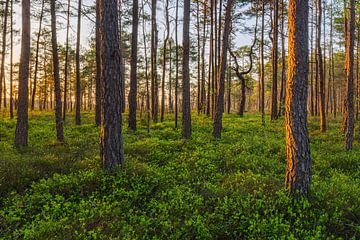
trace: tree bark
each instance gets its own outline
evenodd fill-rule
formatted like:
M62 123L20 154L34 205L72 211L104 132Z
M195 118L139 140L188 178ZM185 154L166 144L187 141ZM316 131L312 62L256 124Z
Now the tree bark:
M307 125L307 95L308 73L308 22L309 4L308 0L289 0L288 16L289 28L288 74L288 80L286 96L286 108L285 113L287 166L286 171L286 188L293 196L298 194L305 195L309 192L311 178L311 164L310 149Z
M325 83L324 76L323 61L321 45L321 32L322 10L322 5L321 0L317 0L317 11L318 9L317 16L317 36L316 40L317 50L317 62L318 74L317 76L319 84L320 107L320 128L322 132L326 132L326 113L325 106L326 108L325 95Z
M355 0L349 0L349 14L347 31L347 37L345 67L346 74L347 92L346 100L347 107L346 105L347 115L347 125L345 135L345 145L347 151L352 149L354 134L354 75L353 77L354 72L353 68L354 64L354 50L355 28Z
M81 123L81 118L80 114L81 108L81 82L80 75L81 77L80 68L80 47L81 27L81 16L82 0L78 0L78 15L77 30L77 34L76 53L76 106L75 121L76 125L80 125Z
M221 61L219 75L219 89L216 102L216 110L214 120L213 136L216 138L220 138L222 129L222 117L224 109L224 101L225 81L225 77L227 65L227 56L230 31L231 33L232 10L234 2L233 0L228 0L225 12L225 20L224 25L222 45L221 56Z
M190 51L190 37L189 33L190 27L190 0L184 0L184 5L183 9L184 13L183 28L183 66L182 70L183 84L182 115L182 135L184 139L191 139L191 120L190 85L190 73L189 69Z
M101 131L100 136L100 156L104 169L108 171L112 171L117 167L124 164L124 154L122 134L122 90L122 86L120 58L120 46L118 22L118 2L115 0L99 0L100 8L100 30L101 40L100 44L101 52L102 86L104 90L102 105Z
M137 65L138 57L137 59L138 37L138 27L139 21L138 4L138 0L134 0L133 3L132 18L132 27L131 50L131 61L130 84L130 90L128 98L129 104L129 112L128 125L129 129L134 130L136 130L137 126L136 126L137 96Z
M66 119L67 105L67 98L68 80L69 70L68 72L69 64L69 39L70 21L70 12L71 2L72 1L68 0L67 19L66 41L65 60L64 79L64 84L63 111L63 119L64 123Z
M28 146L28 87L29 71L30 49L30 33L31 29L30 24L30 0L22 0L22 29L21 48L21 52L19 72L19 81L18 102L17 121L15 135L15 146L20 148Z
M13 89L13 52L14 54L13 47L13 39L14 41L13 34L13 24L14 26L13 19L13 1L11 1L10 16L10 56L10 118L13 119L14 117L14 108Z
M102 97L101 78L101 57L100 50L101 52L100 45L100 7L99 0L96 0L96 37L96 87L96 92L95 121L95 122L98 127L101 123L101 101Z
M272 81L271 102L271 110L270 108L271 116L271 120L276 120L278 117L278 103L277 105L278 92L277 88L278 88L277 78L278 52L278 5L278 0L274 0L274 4L273 29L273 35L272 39L273 43L272 50Z
M55 1L57 0L52 0L50 1L51 13L51 29L52 39L53 61L53 74L54 82L55 100L56 104L55 109L56 127L57 137L57 141L62 142L64 142L63 126L62 115L62 108L61 91L60 82L59 69L59 65L58 48L57 41L56 18L56 14Z
M153 121L156 122L158 121L158 89L157 68L157 29L156 16L157 0L152 0L151 11L152 11L151 16L152 21L151 32L151 93L152 113Z

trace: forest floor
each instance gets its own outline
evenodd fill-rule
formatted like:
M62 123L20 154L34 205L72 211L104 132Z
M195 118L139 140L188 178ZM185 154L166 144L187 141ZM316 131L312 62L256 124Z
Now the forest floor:
M140 129L136 132L128 131L124 122L124 133L126 166L113 174L107 174L102 171L99 156L99 128L93 125L93 114L82 114L82 126L74 126L74 116L67 117L65 128L66 143L62 145L55 142L54 113L30 113L29 147L20 151L13 147L14 120L0 118L0 239L196 239L352 239L360 239L360 145L357 141L352 152L345 152L339 121L331 121L328 132L324 134L318 130L318 119L311 118L309 124L312 160L313 160L311 193L308 199L292 200L284 191L284 179L286 159L283 119L270 123L267 118L266 125L261 126L261 116L248 114L245 118L224 114L222 140L215 140L212 136L211 120L202 116L193 115L193 136L191 141L186 142L181 139L181 131L173 129L174 124L171 115L164 123L152 124L151 133L147 134L145 121L139 122Z

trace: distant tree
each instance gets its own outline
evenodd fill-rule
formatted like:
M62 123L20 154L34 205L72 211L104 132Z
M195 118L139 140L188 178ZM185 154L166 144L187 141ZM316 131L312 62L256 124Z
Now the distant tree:
M6 92L5 73L5 61L7 40L6 36L7 36L8 14L9 10L9 0L6 0L5 5L3 21L3 28L2 43L1 60L0 79L0 102L1 100L2 86L4 89L3 88L4 93L4 106L6 109ZM1 102L0 104L0 109L1 107ZM3 86L3 82L4 80L4 84Z
M15 145L18 147L26 147L28 144L28 95L29 91L28 87L29 71L30 49L30 0L22 0L22 28L21 51L19 73L19 81L18 102L17 121L15 135Z
M286 170L286 187L290 193L294 195L298 194L305 195L308 193L311 179L311 166L310 149L307 124L307 95L308 73L308 57L309 53L308 46L308 26L309 4L309 0L289 0L288 14L289 28L288 33L289 37L288 56L288 82L286 92L286 105L285 118L286 140L287 167Z
M38 78L39 57L40 38L41 36L44 13L45 0L42 0L42 4L41 9L39 20L39 26L37 36L35 58L35 63L34 76L32 93L31 102L31 110L34 110L35 106L35 102L37 86Z

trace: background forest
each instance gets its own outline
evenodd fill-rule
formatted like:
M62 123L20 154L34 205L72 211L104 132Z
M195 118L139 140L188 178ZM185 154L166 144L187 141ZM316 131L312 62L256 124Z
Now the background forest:
M177 1L169 0L34 0L5 0L0 3L0 239L351 239L360 239L360 147L359 142L360 82L359 78L360 20L360 5L353 0L276 0L268 1L216 0Z

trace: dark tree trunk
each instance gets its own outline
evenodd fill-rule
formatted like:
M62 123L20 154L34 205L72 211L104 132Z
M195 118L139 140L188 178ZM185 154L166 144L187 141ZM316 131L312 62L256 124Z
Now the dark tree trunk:
M158 121L158 87L157 66L157 29L156 16L157 0L152 0L152 4L151 6L152 12L151 17L152 21L151 34L151 95L152 113L153 121L156 122Z
M104 169L111 171L124 163L124 154L122 134L122 96L120 54L120 50L118 20L118 4L116 0L99 0L100 8L100 28L101 40L100 44L101 52L101 62L102 76L103 80L102 85L104 91L102 103L101 135L100 136L100 156Z
M29 71L30 49L30 33L31 29L30 24L30 0L22 0L22 31L21 48L21 52L19 72L19 81L18 102L17 121L15 135L15 145L20 148L28 146L28 87Z
M183 63L182 74L183 82L182 115L182 135L184 139L191 139L191 116L190 93L190 73L189 69L190 51L190 37L189 33L190 25L190 0L184 0L184 9L183 32Z
M75 119L76 125L80 125L81 123L81 118L80 114L81 108L81 92L80 65L80 46L81 26L81 10L82 4L81 0L78 0L78 15L77 30L77 34L76 53L76 105L76 114Z
M262 5L262 22L261 31L260 50L260 82L261 88L260 92L261 98L260 96L261 102L261 107L262 123L264 126L265 122L265 72L264 53L264 41L265 21L265 3L263 0Z
M99 0L96 0L96 37L96 87L96 96L95 117L95 122L98 127L101 123L101 101L102 97L101 78L101 68L100 39L100 9Z
M175 40L176 50L175 63L176 61L175 78L175 129L177 129L178 125L178 97L179 79L179 55L178 36L178 21L179 5L179 1L176 1L176 8L175 27Z
M313 55L314 57L313 49L314 26L314 23L313 25L314 19L314 5L311 9L311 22L310 26L311 30L310 43L310 66L310 112L311 116L314 116L315 112L314 99L314 88L313 84L314 76L314 60Z
M286 172L286 187L289 192L294 195L300 194L305 195L309 192L311 177L311 166L310 149L307 125L307 95L308 73L308 22L309 4L308 0L289 0L288 16L289 26L289 45L288 80L286 96L286 108L285 112L287 167Z
M222 118L224 107L224 98L225 78L227 63L227 54L229 41L229 37L231 30L231 24L232 10L234 2L233 0L228 0L225 12L225 19L223 35L222 46L220 70L219 79L219 92L217 98L216 105L216 111L215 115L214 122L213 136L216 138L220 138L222 129Z
M284 114L285 106L285 97L286 77L286 66L285 39L285 32L284 28L285 22L285 1L283 0L281 2L281 46L282 54L281 58L282 62L281 79L280 101L279 106L279 114L277 115L281 116Z
M317 66L318 72L317 70L318 75L317 76L319 84L320 107L320 128L322 132L326 132L326 118L325 103L326 105L325 98L325 88L324 75L323 62L321 44L321 31L322 11L322 7L321 0L317 0L317 11L318 9L317 16L317 36L316 40L317 50Z
M272 50L272 81L271 102L271 120L276 120L278 117L278 103L277 105L278 99L278 92L277 88L278 88L277 78L278 56L278 0L274 0L274 5L273 26L273 34L272 39L273 43Z
M151 111L150 100L149 79L148 68L148 64L147 47L147 43L145 27L145 16L146 18L144 7L144 0L142 0L142 13L143 33L144 49L145 65L145 69L146 87L146 97L147 115L147 131L149 134L150 130Z
M62 109L61 90L60 83L59 68L59 64L58 49L57 42L56 19L56 15L55 0L51 0L50 2L51 8L51 29L52 39L53 61L53 72L54 82L55 100L56 104L55 109L56 127L57 137L57 141L62 142L64 142L63 126L62 115Z
M13 20L13 1L11 1L10 18L10 25L11 23L10 30L10 118L13 119L14 117L14 107L13 90L13 52L14 54L13 47L13 25L14 25Z
M345 142L346 150L351 150L353 142L354 134L354 79L353 75L354 73L353 69L354 63L354 50L355 28L355 0L349 0L349 14L347 32L346 56L345 63L346 76L347 90L346 102L347 106L346 105L347 115L347 125L345 135Z
M67 96L68 80L69 70L68 72L69 62L69 39L70 21L70 10L71 2L72 1L68 0L67 19L66 41L65 60L64 79L64 84L63 111L63 121L67 120L66 119L67 105Z
M137 59L138 37L138 29L139 19L138 0L134 0L133 3L132 17L133 17L132 23L132 27L131 50L131 61L130 84L130 90L128 99L129 103L129 114L128 125L129 129L134 130L136 130L137 126L136 126L137 96L137 63L138 59Z

